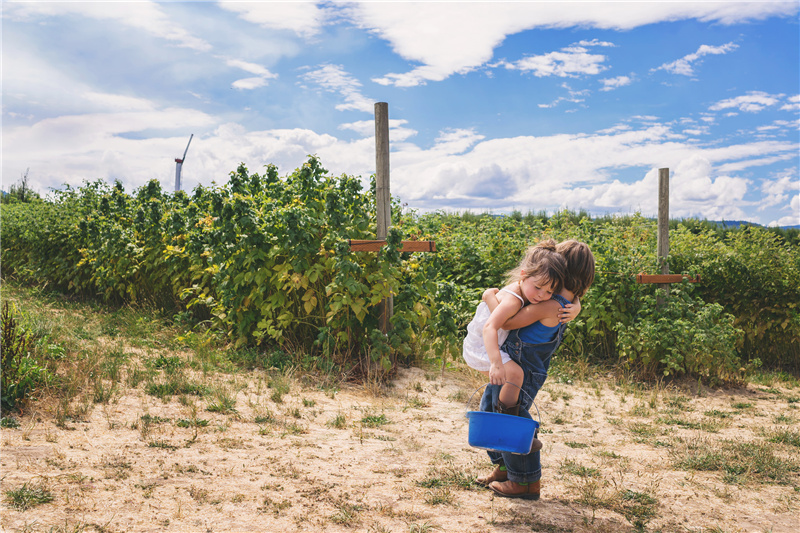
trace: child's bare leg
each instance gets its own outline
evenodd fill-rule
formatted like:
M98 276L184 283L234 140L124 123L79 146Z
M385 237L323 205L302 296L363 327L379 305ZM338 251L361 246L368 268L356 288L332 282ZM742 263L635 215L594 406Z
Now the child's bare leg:
M499 394L499 401L502 405L502 408L510 408L517 407L519 402L520 389L523 383L524 377L524 371L515 361L508 361L504 366L506 377L506 383L502 387Z

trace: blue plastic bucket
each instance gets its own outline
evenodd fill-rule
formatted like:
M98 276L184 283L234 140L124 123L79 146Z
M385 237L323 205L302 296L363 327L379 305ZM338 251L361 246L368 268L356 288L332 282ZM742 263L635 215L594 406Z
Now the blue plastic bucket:
M523 417L491 412L475 411L470 411L466 413L469 420L468 442L470 446L490 450L520 454L528 454L531 450L536 431L539 426L537 421Z
M469 421L468 442L470 446L495 451L525 455L530 453L535 436L540 425L536 420L528 418L492 412L476 411L467 411L466 415ZM484 385L474 391L467 404L467 406L478 391L486 385ZM531 400L533 405L536 409L538 415L538 406Z

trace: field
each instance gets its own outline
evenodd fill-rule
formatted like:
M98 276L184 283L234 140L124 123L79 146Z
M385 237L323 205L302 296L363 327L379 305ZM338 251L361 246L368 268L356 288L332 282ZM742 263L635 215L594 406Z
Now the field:
M253 356L186 330L146 308L113 308L3 283L2 297L21 309L27 326L49 340L52 351L64 354L58 369L61 384L29 403L22 416L4 417L0 447L0 525L3 531L102 532L167 531L333 531L416 532L431 531L574 532L797 532L800 509L800 385L783 374L762 374L745 387L707 389L694 380L637 384L615 369L557 358L550 378L537 399L543 421L543 483L541 500L532 502L503 499L474 483L474 477L491 470L484 452L467 446L467 400L483 380L456 362L442 374L438 368L403 367L389 383L360 382L294 365L267 368L247 364Z

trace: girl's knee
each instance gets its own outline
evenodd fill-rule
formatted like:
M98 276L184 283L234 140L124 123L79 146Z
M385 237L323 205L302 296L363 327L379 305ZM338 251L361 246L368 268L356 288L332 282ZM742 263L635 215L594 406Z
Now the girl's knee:
M519 387L521 387L524 380L524 371L519 365L512 361L505 365L506 379L507 382L511 382Z

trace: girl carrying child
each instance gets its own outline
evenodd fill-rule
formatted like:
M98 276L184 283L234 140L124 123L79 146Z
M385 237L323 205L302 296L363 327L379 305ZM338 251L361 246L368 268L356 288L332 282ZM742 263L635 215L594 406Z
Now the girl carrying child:
M463 345L463 356L469 366L480 371L489 377L491 384L502 386L496 412L518 415L518 399L524 376L521 366L513 361L508 354L500 349L508 336L508 330L501 329L502 324L529 304L539 304L550 299L554 294L561 291L566 269L566 261L556 250L556 241L549 239L529 248L519 266L506 274L507 285L497 292L490 309L486 302L481 302L472 321L468 326L468 333Z
M536 395L544 384L552 355L561 343L566 324L558 322L563 319L568 301L577 300L577 314L580 310L580 299L593 283L595 266L593 255L586 244L572 239L558 244L555 249L566 260L566 274L563 288L552 300L525 306L503 324L503 328L511 331L502 348L509 358L520 366L524 375L521 387L526 394L519 395L518 415L531 418L528 411ZM523 455L490 451L488 456L496 466L491 474L476 480L487 486L500 496L516 498L539 499L541 471L540 455L541 443L534 442L531 453ZM494 383L486 387L480 406L482 411L503 412L504 405L500 402L501 389ZM484 301L490 310L500 308L497 289L489 289L484 294Z

